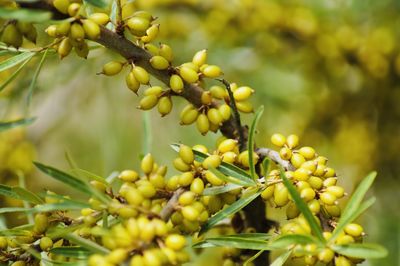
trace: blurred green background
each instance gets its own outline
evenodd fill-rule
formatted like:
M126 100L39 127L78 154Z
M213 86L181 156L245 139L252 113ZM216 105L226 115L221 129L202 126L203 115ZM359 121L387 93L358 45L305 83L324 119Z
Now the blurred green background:
M378 242L389 248L389 256L385 259L365 262L364 265L400 265L400 207L398 193L400 189L400 48L399 41L400 15L400 2L392 0L281 1L253 0L143 0L135 2L144 9L152 11L161 24L161 41L171 45L175 52L175 65L189 60L197 50L208 48L209 61L222 67L228 81L251 86L257 91L253 98L254 106L264 105L266 109L260 124L257 142L259 146L270 146L269 137L272 133L297 134L301 137L301 144L315 147L319 153L326 156L339 174L339 181L349 193L365 175L374 169L378 171L378 178L370 194L377 197L377 203L359 220L365 225L367 242ZM32 170L31 159L65 169L69 168L64 153L69 153L81 168L106 176L115 171L137 167L139 158L144 149L144 124L149 122L152 141L151 149L159 163L169 164L174 155L168 144L176 142L191 144L203 143L212 148L219 134L212 134L202 137L193 126L183 127L178 124L179 113L186 102L179 99L174 100L174 111L168 116L161 119L156 111L142 112L136 109L138 98L125 87L124 73L112 78L96 75L104 63L119 57L103 49L95 49L86 61L71 55L60 62L54 55L47 60L40 75L30 114L38 119L25 130L19 129L0 134L0 167L2 183L15 183L18 175L27 174L28 186L37 191L49 189L62 193L69 193L63 186ZM33 61L19 79L0 94L0 114L4 120L23 116L27 88L35 68ZM252 115L243 115L244 121L251 121ZM8 74L2 73L0 80Z

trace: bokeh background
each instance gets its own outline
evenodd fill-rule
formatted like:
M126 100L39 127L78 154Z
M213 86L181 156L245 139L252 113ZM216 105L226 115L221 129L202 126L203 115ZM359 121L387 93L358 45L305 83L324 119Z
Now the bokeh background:
M385 259L367 261L364 265L400 265L400 206L399 202L400 176L400 51L399 39L400 17L400 2L396 0L274 1L266 0L136 0L139 6L152 12L161 24L161 41L170 44L175 52L175 65L190 60L195 51L208 48L210 62L222 66L227 80L251 86L257 92L253 98L254 106L264 105L266 109L260 123L257 139L258 146L270 146L269 137L272 133L299 134L302 144L315 147L320 154L327 156L340 175L340 182L350 193L365 174L373 170L378 170L378 177L370 193L377 197L377 203L359 219L368 231L367 241L381 243L389 249L389 256ZM47 60L39 77L38 84L29 113L38 119L26 129L19 128L0 134L0 177L3 184L15 184L22 175L26 177L28 187L36 191L52 190L61 193L70 193L67 189L34 170L30 161L35 160L64 169L69 169L65 154L69 154L82 168L107 177L114 171L138 167L139 155L149 148L160 163L168 164L174 155L168 144L176 142L191 144L203 143L212 148L219 134L212 134L202 137L193 126L183 127L178 124L179 113L185 104L183 100L175 99L173 113L162 119L156 111L142 112L136 109L138 98L125 87L123 74L110 78L96 75L103 63L119 57L101 48L93 51L86 61L71 55L61 61L54 55ZM0 114L3 121L26 115L26 93L38 59L31 62L17 80L0 93ZM19 204L3 199L0 205ZM39 42L46 43L46 36L39 36ZM3 80L12 71L0 73ZM243 119L249 122L253 116L245 115Z

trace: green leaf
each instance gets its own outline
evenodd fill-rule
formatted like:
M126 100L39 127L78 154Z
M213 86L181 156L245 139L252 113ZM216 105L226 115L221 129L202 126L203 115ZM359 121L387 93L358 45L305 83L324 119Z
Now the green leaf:
M98 175L83 169L79 168L74 168L76 169L71 169L72 172L78 173L84 178L89 181L92 180L94 180L105 184L109 184L108 183L105 178L102 177Z
M228 183L232 183L237 185L247 187L251 186L255 186L257 184L251 179L249 179L245 177L237 178L235 178L231 176L226 176L219 171L215 168L211 167L210 166L208 170L210 171L220 179Z
M281 166L280 172L280 176L283 182L296 205L297 207L301 212L304 216L310 226L311 229L314 234L319 240L322 244L326 242L322 234L322 230L321 228L316 221L308 206L303 200L300 196L296 189L286 176L284 170Z
M25 66L31 59L33 57L30 57L22 63L15 72L8 77L0 87L0 92L4 90L8 85L9 84L15 79ZM0 52L4 52L2 51L0 51Z
M271 246L277 249L286 248L289 246L299 244L299 245L314 244L319 244L318 240L317 240L313 237L309 235L293 234L289 234L287 235L283 235L272 241Z
M94 7L104 8L108 6L108 3L106 1L102 0L86 0L84 1L91 5L96 6Z
M39 204L34 207L30 208L22 207L14 207L2 208L0 209L0 213L21 212L33 213L40 212L60 211L73 210L81 210L82 208L86 208L90 207L90 204L71 201L68 201L64 202L55 203L43 204Z
M262 163L263 170L263 174L266 176L270 171L271 164L271 160L267 157L265 157Z
M27 107L26 109L29 110L30 102L31 102L33 93L36 86L37 80L47 55L49 49L46 49L43 54L41 59L36 69L31 81L30 85L28 89L28 93L26 101Z
M20 187L13 187L12 190L18 195L19 199L35 204L41 204L45 202L39 197L39 196L32 192L24 188Z
M383 258L387 256L388 255L388 251L382 246L377 244L371 243L350 243L352 244L342 245L332 245L331 248L336 252L342 255L356 258L373 259Z
M249 133L247 147L249 156L250 174L254 181L258 178L258 177L255 171L255 163L253 162L254 158L253 159L254 145L254 139L257 125L262 115L264 110L264 106L260 106L257 111L256 110L255 116L250 128Z
M26 60L31 58L36 54L32 52L23 52L25 53L21 53L7 59L1 62L0 63L0 72L1 72L17 65L22 62L26 61Z
M18 194L14 191L13 191L12 187L11 187L4 185L0 184L0 195L1 195L12 198L16 199L20 199Z
M240 168L234 165L226 163L227 162L222 162L218 168L217 166L217 170L218 170L222 173L228 176L231 176L235 178L240 179L246 178L251 179L249 182L254 182L251 177L247 172ZM195 160L199 162L203 162L209 155L203 153L196 150L193 150L193 151L195 155ZM177 152L179 152L180 146L180 144L172 144L171 147Z
M271 266L280 266L284 265L284 264L290 256L292 252L292 250L287 250L287 251L283 253L274 260L270 265Z
M24 8L22 9L18 9L0 8L0 17L4 19L14 19L22 21L33 22L44 22L50 20L52 16L51 12L38 10L28 9Z
M218 186L214 186L208 187L204 189L203 194L205 196L216 195L231 191L236 189L242 187L242 186L234 184L225 184L227 185Z
M243 266L253 265L251 263L261 255L265 250L261 250L258 252L243 263Z
M214 215L214 216L210 217L208 221L203 225L201 229L200 234L205 232L207 231L215 225L222 220L239 211L250 203L261 194L261 190L257 190L252 193L252 194L249 192L250 195L246 196L244 196L229 206L223 209Z
M67 257L80 258L86 258L93 252L91 252L84 248L77 246L72 246L70 247L60 247L52 248L49 252L56 255L62 255Z
M339 235L341 231L348 223L352 222L352 217L356 218L354 214L360 214L360 205L366 193L371 186L377 174L376 172L372 172L366 176L361 182L356 189L347 203L338 222L337 226L333 233L332 237L330 238L330 242L333 242Z
M372 197L361 204L358 209L349 216L345 217L345 220L341 217L335 229L332 234L331 238L329 240L330 243L334 243L334 242L347 225L353 221L370 207L375 203L376 199L375 197Z
M4 213L17 212L21 212L29 210L29 209L22 207L8 207L6 208L0 208L0 214Z
M197 243L192 247L195 248L204 248L220 246L221 247L229 247L241 249L260 250L271 250L271 248L268 241L256 239L247 238L233 237L228 237L220 236L222 237L208 238L201 242Z
M14 128L20 126L31 124L37 118L23 118L25 119L21 119L12 121L4 122L0 122L0 132L3 131Z
M66 235L65 238L73 243L74 243L89 251L96 253L103 254L108 254L110 251L106 248L102 246L101 246L94 242L76 235L72 233L70 233Z

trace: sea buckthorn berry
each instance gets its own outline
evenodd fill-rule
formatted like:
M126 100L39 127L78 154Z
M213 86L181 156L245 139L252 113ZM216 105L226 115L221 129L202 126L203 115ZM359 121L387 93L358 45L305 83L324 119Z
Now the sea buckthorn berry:
M312 200L308 202L308 206L310 210L313 214L318 214L320 211L320 204L318 200L314 199L312 199Z
M211 104L212 100L212 96L210 92L208 91L204 91L201 96L201 101L203 105L207 105Z
M363 231L363 227L358 224L354 223L349 223L351 224L346 225L344 229L345 232L349 235L354 237L358 237L362 235Z
M324 206L325 209L330 216L335 217L339 217L341 214L341 210L339 206L335 205L328 205Z
M317 164L317 166L313 174L314 176L321 177L325 175L325 172L326 166L321 164Z
M326 165L328 161L329 160L325 157L323 156L319 156L314 160L318 162L318 164L322 165Z
M58 47L57 52L59 55L61 59L62 59L67 56L71 52L72 48L72 46L71 42L69 38L64 38L60 43Z
M145 185L138 186L138 189L142 195L146 198L150 198L154 196L156 194L156 190L154 186L150 183L149 183Z
M327 192L324 192L319 195L319 196L322 202L327 205L333 205L337 203L337 197L331 193Z
M313 173L314 173L317 167L317 163L314 161L307 161L305 162L301 165L301 169L302 168L306 169L312 172Z
M299 216L300 212L296 205L292 202L290 202L287 207L286 210L286 215L288 219L293 219Z
M205 169L208 169L210 167L217 168L221 163L221 158L217 155L211 155L205 159L202 164Z
M144 46L147 51L149 51L150 54L154 56L159 54L159 47L156 46L156 45L149 43L147 44L144 45Z
M213 98L214 98L222 100L228 97L228 94L225 88L222 87L217 85L211 86L209 90Z
M293 135L289 135L286 140L286 143L290 149L292 149L296 148L299 144L299 137L297 135L291 134Z
M171 98L167 96L160 98L158 104L158 110L162 117L170 113L172 109L172 105L173 105Z
M94 13L90 15L89 16L88 18L96 23L96 24L105 26L109 21L110 23L110 19L108 15L104 13Z
M349 235L341 235L336 239L335 243L339 245L345 245L350 243L354 243L355 241L353 237Z
M147 43L153 41L157 36L159 32L159 30L160 24L155 24L151 26L146 30L146 32L145 36L142 36L141 39L142 42Z
M181 117L180 115L181 121L179 122L183 125L188 125L194 123L197 119L199 115L199 114L198 110L192 107L187 109L185 108L181 113Z
M352 266L354 265L350 260L343 256L339 256L335 258L335 266Z
M173 250L178 251L182 249L186 244L186 240L183 236L175 234L170 234L165 240L165 245Z
M55 25L51 25L45 29L45 32L51 37L57 37L57 26ZM3 41L4 43L4 40Z
M295 183L296 187L299 192L306 188L310 188L310 186L308 182L304 181L299 181Z
M238 101L243 101L248 99L254 92L255 91L251 88L247 86L243 86L234 91L233 95L235 100Z
M213 65L208 65L202 70L201 71L204 75L206 77L211 78L215 78L223 74L219 66Z
M287 188L281 183L279 183L275 185L274 196L274 203L279 207L281 207L285 205L289 202L289 196Z
M191 172L185 172L180 175L178 180L179 184L179 185L184 186L182 187L188 186L193 182L194 178L194 174Z
M339 186L328 186L326 189L326 191L334 195L338 198L340 198L344 196L344 188Z
M179 155L186 164L190 164L193 163L194 159L194 154L192 148L191 148L188 146L182 144L180 147L179 151Z
M239 154L238 159L239 162L245 167L250 167L249 156L249 155L248 151L243 151L243 152ZM256 154L258 153L253 152L253 163L256 164L259 158L260 157Z
M192 148L193 150L198 151L202 153L203 153L207 154L208 152L208 150L206 146L199 144L198 145L194 145Z
M149 84L150 78L149 73L143 68L139 66L135 66L132 70L132 72L136 79L138 81L142 84Z
M228 163L232 163L230 164L234 163L237 157L237 154L235 152L231 151L227 152L226 152L221 155L222 161Z
M192 183L190 187L190 190L195 193L201 195L203 193L204 189L204 183L202 179L200 178L195 178Z
M261 196L264 200L268 200L268 199L272 198L273 194L274 196L275 185L271 185L267 187L262 191Z
M145 35L146 30L150 27L150 20L146 18L134 16L129 19L128 19L126 24L133 34L140 37L144 35Z
M8 244L7 238L2 236L0 236L0 250L3 250L7 248Z
M193 70L197 73L199 69L199 67L193 63L191 62L188 62L181 64L179 68L183 68L185 67L189 68Z
M323 182L321 178L315 176L311 176L308 180L308 182L312 188L316 189L318 190L322 188L323 184Z
M184 84L182 78L178 75L175 74L171 76L169 85L173 92L180 94L183 90L184 88Z
M214 186L218 186L223 185L224 181L218 178L216 175L209 171L206 171L205 173L205 177L206 179L210 184Z
M293 153L293 154L290 160L291 164L296 168L300 168L303 163L305 162L305 158L301 155L297 153Z
M146 174L150 174L152 172L154 164L154 160L152 155L149 153L146 155L145 155L141 161L141 167L142 171Z
M136 255L135 255L131 258L130 262L130 266L145 265L145 262L142 256L138 254ZM92 266L94 266L99 265L101 264L96 264ZM91 266L93 265L89 265Z
M67 14L68 12L68 8L70 4L70 1L68 0L54 0L53 3L52 3L55 8L60 12L64 14Z
M335 177L336 175L336 173L334 169L329 167L325 168L325 173L324 177L326 178Z
M78 14L81 7L81 4L79 3L72 3L68 6L68 10L67 11L69 16L73 17L77 15Z
M74 46L74 50L77 56L82 57L82 58L87 59L89 52L89 48L86 42L83 42L78 45L76 45Z
M238 141L234 139L225 139L225 140L221 142L218 146L218 151L222 153L224 153L229 152L234 150L237 146Z
M87 19L83 20L81 20L82 22L83 27L85 31L86 36L90 37L88 38L90 39L95 40L99 38L100 34L100 26L91 20Z
M306 146L301 148L298 151L305 159L310 160L314 158L316 154L315 149L311 147Z
M218 125L222 124L223 120L223 118L218 109L214 108L210 108L207 113L207 116L210 122L216 125Z
M186 206L182 208L182 213L183 217L189 221L196 221L198 218L200 213L199 212L197 209L191 206Z
M33 230L37 233L39 234L45 232L49 224L48 217L47 215L42 213L39 213L35 215L34 220L34 226Z
M183 206L189 205L193 203L195 198L195 193L191 191L186 191L179 197L178 202Z
M306 265L312 265L316 264L317 260L318 259L314 256L310 255L306 255L304 258L304 263L305 261Z
M276 133L271 136L271 140L272 144L279 147L283 147L286 142L286 137L284 135L277 133Z
M56 28L56 32L55 33L56 37L60 37L67 36L70 31L71 25L71 23L67 21L68 22L64 22L57 24Z
M236 106L238 110L244 113L249 113L253 112L253 104L252 106L251 102L247 101L239 101L241 102L236 102Z
M165 58L167 61L172 62L174 57L173 54L173 52L170 46L166 44L161 44L160 47L159 51L159 55Z
M138 189L134 188L129 188L124 196L128 203L134 206L139 206L144 201L144 197L143 196Z
M199 77L198 76L197 72L191 68L184 66L183 66L179 68L179 73L180 75L183 79L184 80L189 83L193 83L197 82Z
M323 185L326 187L332 186L336 185L337 181L337 178L333 177L329 177L331 178L328 178L323 181Z
M314 199L316 194L314 190L311 188L303 188L305 189L301 190L300 195L302 199L303 197L303 200L307 202L312 200Z
M169 63L167 59L159 55L155 55L150 59L150 63L154 69L163 70L168 68L169 67Z
M207 60L207 50L206 49L196 52L194 56L193 55L192 63L200 67L201 66L205 64Z
M149 110L153 108L153 107L157 105L158 101L158 97L155 95L150 95L143 97L140 101L138 108L144 110Z
M85 37L85 32L82 26L78 23L74 23L71 25L70 32L70 37L75 40L79 42L83 41Z
M116 61L112 61L107 63L103 66L103 69L101 73L108 76L112 76L117 74L122 71L123 65L121 62Z
M292 155L292 151L288 148L286 147L282 147L279 152L280 156L283 160L288 160L290 159Z
M311 175L312 173L311 171L303 168L300 168L295 171L294 172L294 179L300 181L307 181Z
M160 86L154 86L147 88L144 93L145 96L154 95L158 97L159 96L163 93L163 88Z
M197 116L196 124L197 128L202 135L204 135L208 132L210 128L210 124L208 118L205 114L199 114L198 118Z
M130 170L125 170L121 172L118 177L123 181L128 182L132 182L136 181L139 177L138 173L136 171Z
M176 190L179 186L179 176L175 175L177 176L173 176L168 179L166 185L166 189L170 191Z
M19 260L14 262L10 265L13 266L25 266L26 264L26 262L21 260Z
M50 249L53 245L53 242L51 238L47 237L42 237L40 240L40 245L39 243L41 250L46 251Z
M220 105L218 109L224 121L226 121L230 119L231 115L231 109L228 104L223 104L221 105Z
M128 257L128 253L125 249L119 248L118 249L112 250L106 257L107 261L114 264L118 264L117 265L121 263Z
M318 253L318 259L323 262L325 263L329 263L334 257L334 253L331 249L327 248L324 249Z
M140 85L140 84L138 80L137 80L132 72L130 72L126 77L126 79L125 79L127 87L132 91L137 94L138 89L139 91Z
M189 171L191 167L182 160L182 158L178 157L179 158L175 158L173 162L174 167L179 171L184 172Z

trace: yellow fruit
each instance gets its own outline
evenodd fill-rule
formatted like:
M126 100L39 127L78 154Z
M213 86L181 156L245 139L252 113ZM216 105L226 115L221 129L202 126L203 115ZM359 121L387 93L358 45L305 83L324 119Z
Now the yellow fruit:
M299 216L300 212L300 211L297 207L293 202L290 202L287 207L286 210L286 215L288 219L293 219Z
M82 42L81 44L74 46L74 50L76 54L80 57L87 59L89 52L89 48L86 42Z
M340 198L344 196L344 188L339 186L330 186L326 188L326 191L332 194L338 198Z
M188 67L180 67L179 71L179 75L181 76L183 80L189 83L194 83L198 81L198 75L196 71Z
M79 3L72 3L68 6L68 10L67 10L70 17L74 17L74 16L78 15L79 11L81 7L81 4Z
M226 89L220 86L215 85L211 87L210 88L209 90L213 98L220 99L224 99L228 97L228 93L227 93Z
M141 41L147 43L153 41L157 36L159 32L159 30L160 24L156 24L151 26L146 30L146 35L142 37L141 36Z
M224 121L226 121L230 119L231 115L231 110L230 106L226 104L222 104L218 109Z
M287 188L281 183L279 183L275 185L274 196L274 200L275 204L279 207L281 207L285 205L289 202L289 196Z
M91 20L87 19L83 20L81 20L85 31L86 36L90 37L88 38L94 40L95 40L99 38L101 30L100 31L100 26Z
M178 181L180 185L186 187L184 186L189 186L192 182L194 180L194 176L192 172L184 172L186 173L182 173L179 177L179 181Z
M121 172L118 177L123 181L128 182L132 182L136 181L139 177L138 173L136 171L130 170L125 170Z
M337 201L335 200L337 200L336 196L331 193L327 192L324 192L319 195L320 199L324 204L329 205L333 205L337 203Z
M194 160L194 154L192 148L189 148L191 147L185 145L181 145L179 151L179 155L186 164L192 164Z
M138 189L134 188L128 188L126 195L124 196L128 203L134 206L140 206L144 200L144 198L140 191Z
M110 19L108 15L104 13L94 13L90 15L89 16L88 18L96 23L96 24L105 26L109 21L110 23Z
M112 61L107 63L103 66L103 69L101 73L108 76L112 76L117 74L122 71L123 65L121 62L116 61Z
M339 245L345 245L350 243L354 243L355 241L353 237L349 235L341 235L336 239L335 243Z
M183 236L176 234L170 234L165 240L165 245L169 248L173 250L178 251L182 249L186 244L186 240Z
M277 133L276 133L271 136L271 140L272 144L279 147L283 147L286 142L286 137L284 135Z
M150 63L154 69L163 70L168 68L169 67L169 63L167 59L159 55L155 55L150 59Z
M299 137L297 135L291 134L293 135L289 135L286 140L286 143L290 149L296 148L299 144Z
M303 200L307 202L312 200L314 199L316 194L314 190L311 188L306 188L302 190L301 189L300 195Z
M147 43L149 44L145 44L144 46L147 51L149 51L150 54L154 56L157 55L158 55L159 49L158 47L153 44Z
M208 91L204 91L201 96L201 103L204 105L210 105L212 102L212 96L210 92Z
M221 114L218 109L214 108L210 108L207 113L208 120L212 123L216 125L218 125L222 124L223 120L224 120Z
M204 114L200 114L197 118L196 123L197 128L202 135L204 135L209 131L210 125L208 117Z
M162 94L163 90L164 89L160 86L153 86L148 88L147 88L144 93L145 96L155 95L156 96L160 96Z
M138 82L142 84L149 84L150 78L149 73L143 68L139 66L135 66L132 70L132 72Z
M189 171L191 169L190 165L186 164L182 159L183 158L177 157L179 158L174 159L173 164L175 168L179 171L184 172Z
M62 59L67 56L71 52L72 48L72 45L69 38L64 38L59 45L57 51L61 59Z
M180 94L183 90L184 88L184 84L182 78L178 75L175 74L171 76L169 85L173 92Z
M216 176L216 175L209 171L206 171L205 173L205 177L208 182L212 185L214 186L218 186L223 185L224 181L223 181Z
M289 148L285 147L282 147L279 152L280 156L283 160L290 160L291 156L292 156L292 152Z
M2 36L2 41L7 44L7 45L16 47L17 48L21 46L22 44L23 39L23 35L19 31L16 26L15 24L10 23L4 28Z
M0 250L3 250L7 248L8 244L7 238L2 236L0 236Z
M204 189L204 184L203 180L199 178L195 178L192 183L190 187L190 190L195 193L200 195L201 194L203 193Z
M312 172L308 170L303 168L301 168L297 169L294 173L294 179L298 181L307 181L311 175L312 173Z
M233 151L237 146L238 141L233 139L225 139L225 140L221 142L218 146L218 151L222 153L227 153L225 152Z
M172 109L172 103L173 105L171 98L167 96L163 97L161 97L158 103L158 110L162 117L170 113Z
M197 209L191 206L184 206L182 209L182 213L183 217L189 221L196 221L198 218L200 213L199 212Z
M304 147L303 147L298 150L298 151L305 159L310 160L314 158L316 154L315 150L311 147L306 147L308 146Z
M51 37L55 37L57 36L56 31L57 33L57 26L55 25L51 25L45 29L45 32Z
M128 253L125 249L119 248L118 249L112 250L106 257L107 261L109 262L117 265L123 262L128 257Z
M217 155L211 155L205 159L202 164L205 169L208 169L210 167L217 168L221 163L221 158Z
M52 3L55 8L59 11L64 14L67 14L68 12L68 8L70 4L70 1L66 0L54 0L53 3Z
M351 224L346 225L344 229L344 230L347 234L352 236L354 237L358 237L362 235L363 231L363 227L358 224L354 223L349 223Z
M200 67L201 66L206 63L207 57L207 51L205 48L204 50L198 51L193 57L192 62L196 65Z
M81 24L77 23L73 23L71 26L70 31L70 37L78 42L80 42L84 40L85 36L85 32Z
M324 249L318 253L318 259L323 262L325 263L329 263L334 257L334 253L331 249L327 248Z
M328 178L323 181L323 185L326 187L328 187L336 185L337 181L337 178L333 177L329 177L331 178Z
M195 199L195 193L191 191L186 191L179 197L178 202L183 206L189 205L193 203Z
M188 125L194 123L197 119L199 115L199 112L197 111L198 110L193 108L191 109L186 110L184 109L181 113L181 122L179 122L183 125Z
M159 51L159 55L165 58L167 61L172 62L173 60L173 52L170 46L166 44L161 44L160 47Z
M126 77L126 79L125 79L127 87L135 93L137 94L137 90L138 91L140 87L140 83L139 82L135 77L133 73L134 72L130 72Z
M40 240L40 245L39 243L41 250L46 251L50 249L53 245L53 242L51 238L47 237L42 237Z
M312 199L312 200L308 202L308 206L310 210L313 214L318 214L320 211L320 204L318 200L314 199Z
M153 107L157 105L158 101L158 97L155 95L150 95L143 97L141 100L138 108L144 110L149 110L153 108Z
M33 230L37 233L40 233L38 234L45 232L49 224L48 218L46 214L40 213L39 213L35 215L34 220L34 226Z
M58 37L61 37L66 36L70 33L71 23L67 21L59 24L57 24L56 29L55 35Z
M318 190L322 188L323 184L323 182L321 178L315 176L311 176L308 180L308 182L312 188L316 189Z
M144 35L146 31L150 26L150 20L146 18L140 17L135 17L137 16L129 18L126 24L128 27L132 32L134 34L140 37Z
M335 205L325 205L324 207L326 211L330 216L335 217L339 217L341 214L341 210L339 206Z
M154 160L153 156L149 153L146 155L145 155L141 161L141 167L142 171L146 174L150 174L152 172L154 164Z
M305 162L305 158L301 155L297 153L293 153L293 154L290 160L291 164L296 168L300 168L303 163Z
M220 67L219 67L215 65L208 65L202 70L201 71L204 75L206 77L211 78L215 78L221 75L222 75L222 71L221 71Z
M238 101L243 101L248 99L254 92L254 90L247 86L243 86L234 91L233 95L235 100Z
M271 185L267 187L262 191L261 196L264 200L268 200L268 199L272 198L273 194L274 194L275 186L276 185Z
M237 157L237 154L235 152L229 151L230 152L226 152L221 155L222 161L228 163L232 163L230 164L234 163Z
M248 101L243 101L241 102L236 102L237 109L242 112L245 113L249 113L253 112L253 105Z

